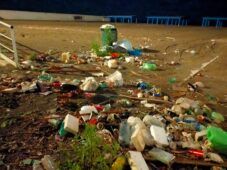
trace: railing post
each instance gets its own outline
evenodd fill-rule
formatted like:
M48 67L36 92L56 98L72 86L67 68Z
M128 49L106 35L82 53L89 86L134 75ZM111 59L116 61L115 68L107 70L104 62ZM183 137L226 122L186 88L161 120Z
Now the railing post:
M13 26L11 29L10 27L10 32L12 40L12 44L14 53L14 60L16 64L17 67L19 67L18 54L17 55L16 41Z
M12 42L12 45L13 49L12 49L1 43L0 42L1 47L2 47L13 53L14 58L13 60L8 57L2 53L1 53L2 51L0 50L0 57L7 61L9 63L19 68L20 67L19 62L17 50L15 37L14 28L13 26L8 24L1 21L0 20L0 25L2 25L8 28L10 32L10 37L8 37L8 36L1 33L0 32L0 36L1 36Z

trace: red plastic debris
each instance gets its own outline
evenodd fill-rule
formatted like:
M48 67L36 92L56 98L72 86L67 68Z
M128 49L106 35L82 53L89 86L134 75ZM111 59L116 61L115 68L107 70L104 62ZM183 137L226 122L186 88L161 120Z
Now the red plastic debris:
M92 125L96 125L98 122L96 118L93 118L89 120L88 123Z
M84 93L84 97L88 99L94 97L96 95L93 93Z
M114 58L119 58L120 56L120 54L118 53L111 53L111 57Z
M79 57L75 54L72 54L71 57L73 60L77 60L78 58Z
M60 88L61 87L61 83L58 81L52 83L52 87L56 88Z
M197 157L203 157L204 155L203 151L201 150L197 150L192 149L188 150L188 152L189 153Z
M98 111L102 111L104 108L104 106L100 105L96 105L94 106L97 110Z

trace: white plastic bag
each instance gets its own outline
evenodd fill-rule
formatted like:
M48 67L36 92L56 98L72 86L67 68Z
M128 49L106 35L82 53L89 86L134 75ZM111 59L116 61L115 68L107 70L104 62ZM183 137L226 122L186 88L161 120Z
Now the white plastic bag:
M117 71L116 70L113 74L109 75L106 79L106 83L110 85L111 86L118 87L123 86L123 78L121 72Z
M80 85L80 88L84 91L93 91L97 90L97 89L99 85L93 77L89 77L87 78L86 78L84 82L82 82L84 83Z
M80 112L79 112L81 116L82 114L82 119L85 121L90 120L92 116L92 113L98 113L97 109L93 106L85 105L86 106L82 106Z

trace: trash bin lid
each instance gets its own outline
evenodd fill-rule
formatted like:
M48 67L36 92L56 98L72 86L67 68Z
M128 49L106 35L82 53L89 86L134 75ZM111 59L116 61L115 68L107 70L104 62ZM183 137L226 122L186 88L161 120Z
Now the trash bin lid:
M101 30L108 29L116 29L114 25L109 24L105 24L100 27Z

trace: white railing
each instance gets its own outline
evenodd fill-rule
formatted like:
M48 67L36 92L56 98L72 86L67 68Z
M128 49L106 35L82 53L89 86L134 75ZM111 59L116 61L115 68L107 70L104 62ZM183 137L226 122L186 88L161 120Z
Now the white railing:
M7 61L9 63L16 67L19 67L19 62L17 61L19 61L17 52L16 41L15 37L14 28L13 26L1 21L0 20L0 25L1 25L9 29L10 33L10 37L2 33L0 33L0 37L1 36L8 40L12 42L12 49L6 45L0 42L0 57ZM1 48L1 47L11 52L14 56L14 60L11 59L2 53Z

